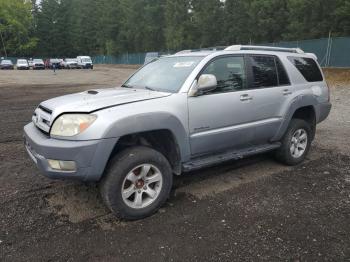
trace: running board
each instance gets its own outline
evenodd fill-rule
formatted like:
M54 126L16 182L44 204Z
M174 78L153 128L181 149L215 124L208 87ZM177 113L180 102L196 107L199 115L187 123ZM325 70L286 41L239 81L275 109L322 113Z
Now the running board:
M281 145L280 141L275 143L254 147L252 147L240 150L232 151L228 151L223 153L212 155L204 156L192 159L192 160L183 164L183 171L186 172L195 170L216 165L220 163L232 160L236 160L253 155L273 150L279 148Z

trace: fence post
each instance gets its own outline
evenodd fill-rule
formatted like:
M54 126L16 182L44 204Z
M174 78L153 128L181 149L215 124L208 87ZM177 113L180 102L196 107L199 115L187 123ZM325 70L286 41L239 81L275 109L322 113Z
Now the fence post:
M332 46L333 40L334 39L330 38L330 44L329 48L328 61L327 67L329 67L330 63L331 56L332 50Z

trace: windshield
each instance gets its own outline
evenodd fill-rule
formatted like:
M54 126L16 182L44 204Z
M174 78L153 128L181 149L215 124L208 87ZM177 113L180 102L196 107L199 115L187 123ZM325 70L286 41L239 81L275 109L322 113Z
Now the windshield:
M92 62L90 58L82 58L82 62L87 63L91 63Z
M43 60L41 59L35 59L34 58L33 63L43 63Z
M1 64L11 64L13 63L9 60L3 60L2 59Z
M27 61L25 60L18 60L17 63L20 64L27 64Z
M181 87L189 75L196 66L204 57L185 57L167 57L161 58L152 62L143 67L127 80L123 85L123 87L145 88L157 91L171 92L173 93L178 92Z

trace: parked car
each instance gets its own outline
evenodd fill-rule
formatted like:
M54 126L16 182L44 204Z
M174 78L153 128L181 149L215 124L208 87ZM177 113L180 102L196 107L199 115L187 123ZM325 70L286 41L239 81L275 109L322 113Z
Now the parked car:
M78 56L77 59L78 68L85 69L93 69L93 64L92 60L90 56Z
M43 70L45 69L45 65L43 60L41 59L34 59L33 62L33 70Z
M148 52L145 57L144 64L148 64L150 62L154 61L154 60L159 58L160 56L161 55L157 52Z
M0 65L0 69L3 70L13 70L14 68L14 66L11 60L3 59L5 60L1 60Z
M48 68L51 69L53 69L54 65L56 69L61 69L61 59L55 58L51 58L50 60L49 58L47 65L48 63Z
M29 67L28 61L25 59L18 59L16 65L17 70L27 70L31 69Z
M62 63L62 67L66 69L74 69L78 68L78 60L74 58L67 58L65 59L64 59Z
M315 137L316 125L326 119L331 109L329 90L322 72L313 54L305 53L299 49L252 46L231 46L222 51L191 51L160 58L142 67L119 88L95 90L54 98L41 103L35 111L31 122L24 127L25 146L29 155L45 175L52 178L76 179L98 182L104 202L116 216L126 219L140 219L153 213L168 199L174 175L265 152L274 151L275 157L284 164L293 166L303 162Z

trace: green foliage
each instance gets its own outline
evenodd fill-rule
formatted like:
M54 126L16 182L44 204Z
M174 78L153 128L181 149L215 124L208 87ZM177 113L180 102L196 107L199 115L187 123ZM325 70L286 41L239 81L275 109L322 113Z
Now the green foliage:
M75 56L80 54L101 55L113 55L126 52L165 51L233 44L239 44L272 42L284 40L296 40L325 37L331 32L333 36L345 36L350 34L350 0L190 0L36 0L0 0L0 29L2 33L8 54L14 56L53 56L62 57Z
M8 55L12 55L23 56L28 55L32 52L36 45L37 39L33 35L33 23L31 12L31 4L28 2L23 2L23 0L0 0L0 32L2 36L4 45L4 47L0 40L0 55L4 57L6 49Z

